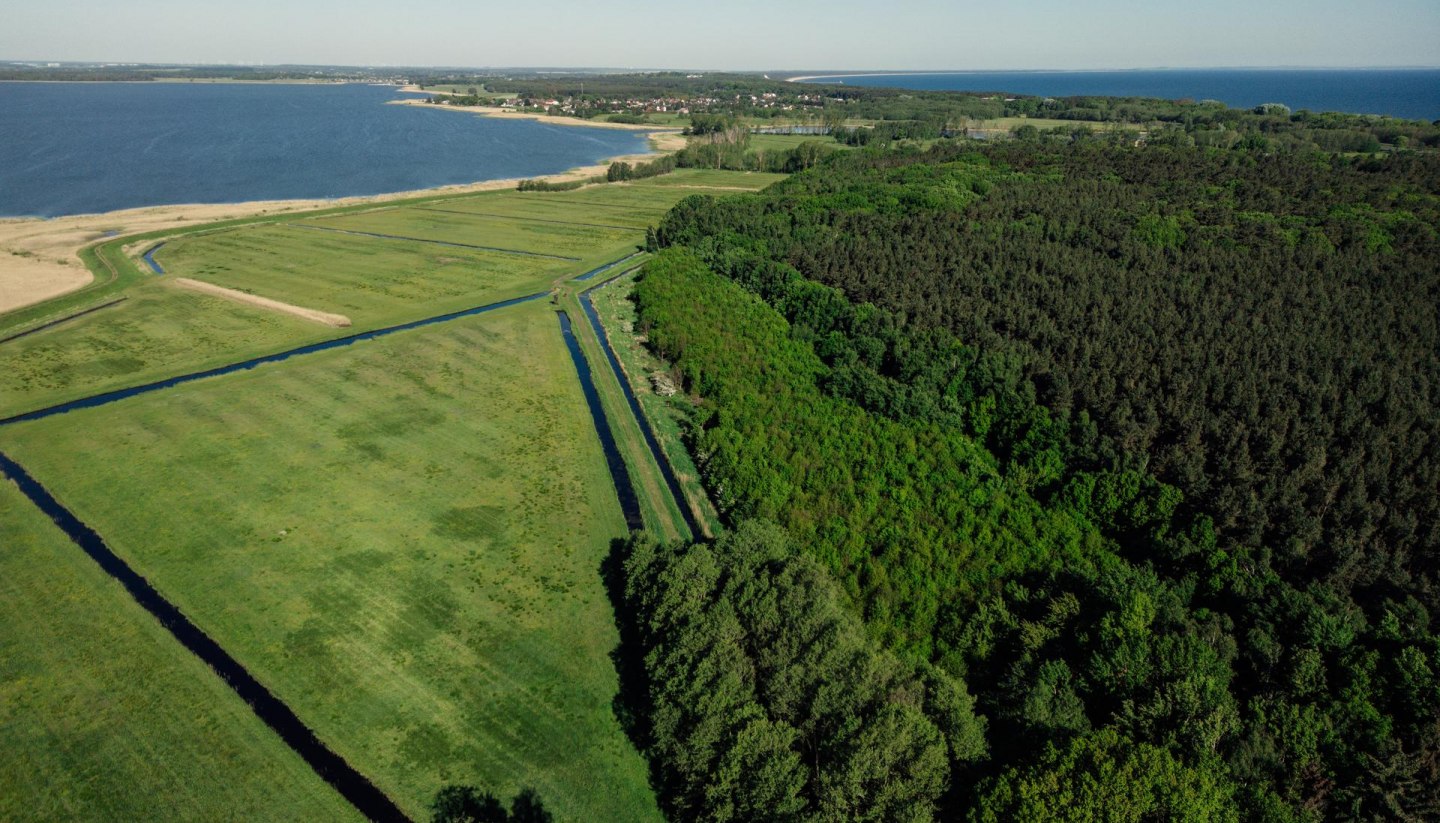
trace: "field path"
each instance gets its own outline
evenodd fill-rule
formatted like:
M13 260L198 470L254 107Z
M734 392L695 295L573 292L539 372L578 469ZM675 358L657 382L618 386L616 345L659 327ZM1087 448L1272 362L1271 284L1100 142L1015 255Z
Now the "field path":
M351 319L344 315L329 313L290 304L253 294L187 278L176 278L170 281L177 286L214 296L282 313L288 314L335 328L347 328L351 326Z

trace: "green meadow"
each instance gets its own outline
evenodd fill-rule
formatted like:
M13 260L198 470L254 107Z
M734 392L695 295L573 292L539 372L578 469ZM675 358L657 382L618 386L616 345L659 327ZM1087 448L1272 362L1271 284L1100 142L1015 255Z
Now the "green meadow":
M362 820L361 816L302 761L204 664L187 651L9 482L0 483L0 724L0 820L137 820L157 817L157 798L164 798L164 818L175 820L260 819Z
M415 817L445 783L475 784L506 797L533 786L552 810L566 820L642 820L657 817L644 762L625 737L610 708L618 682L607 653L619 642L599 571L612 539L625 533L615 493L553 311L538 302L0 430L0 447L23 464L133 565L292 708L318 735Z
M611 707L619 682L609 654L619 640L599 567L625 529L613 484L551 304L540 300L30 422L0 426L0 449L18 461L299 716L321 739L418 820L443 785L471 784L506 798L533 787L558 820L658 820L645 763L622 731ZM688 195L765 186L769 176L682 170L664 178L564 192L496 192L260 218L101 245L86 257L111 273L92 289L0 320L0 330L24 329L99 299L125 298L115 306L0 344L0 417L376 328L559 287L598 379L608 373L565 281L632 251L668 208ZM70 541L5 482L0 488L4 625L0 634L0 818L348 819L354 811ZM646 518L679 535L678 513L663 492L617 389L601 379L602 398L647 502ZM351 318L354 327L341 329L176 287L180 276ZM122 253L162 241L159 277Z
M532 255L586 259L608 255L612 257L631 251L643 237L633 228L614 228L510 219L477 214L460 214L435 208L409 208L360 213L306 222L300 225L395 235L424 240L485 246Z
M307 229L304 222L195 236L169 243L155 255L170 277L188 277L302 306L349 316L357 328L372 328L545 290L556 279L576 270L576 262Z

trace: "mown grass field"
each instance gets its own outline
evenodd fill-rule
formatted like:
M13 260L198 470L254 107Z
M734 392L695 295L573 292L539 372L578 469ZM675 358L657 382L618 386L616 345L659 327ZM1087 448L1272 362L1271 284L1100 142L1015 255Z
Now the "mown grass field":
M785 135L769 134L751 134L749 141L749 146L752 150L779 151L789 150L807 142L817 142L834 149L850 149L854 147L837 142L830 135L820 134Z
M300 222L196 236L169 243L154 256L165 267L167 277L187 277L315 309L348 315L357 328L370 328L545 290L555 279L579 268L578 262L306 229Z
M559 820L657 820L645 765L613 717L615 628L598 570L611 540L625 531L615 492L552 310L540 301L0 430L0 444L357 768L419 820L441 785L468 782L506 798L533 786ZM651 181L554 193L512 192L420 199L401 208L329 210L364 230L401 235L418 228L478 246L495 237L580 260L562 260L304 229L305 214L249 220L163 238L164 277L139 272L114 243L87 253L117 274L99 287L0 321L27 324L83 302L123 295L123 304L0 345L0 416L548 288L628 252L671 205L709 185L717 195L769 182L761 175L682 171ZM223 686L7 485L0 489L1 603L0 652L0 817L345 819L352 811ZM189 277L352 318L347 331L176 288L174 277Z
M268 312L172 287L156 277L128 290L126 302L56 329L0 344L0 417L92 394L142 383L162 376L221 365L268 352L336 336L337 331L283 314Z
M300 225L397 235L424 240L485 246L537 255L566 256L583 259L608 256L612 258L632 250L643 237L635 228L606 228L601 226L554 223L442 211L434 208L408 208L369 212L305 222Z
M212 671L181 646L8 481L0 482L0 719L0 820L219 820L223 819L362 820L361 816L278 738Z
M442 784L471 783L508 797L531 785L560 820L641 820L657 818L644 765L610 711L617 678L607 654L618 640L598 568L624 521L553 311L535 303L1 430L0 444L292 708L331 746L417 818Z
M498 201L492 196L480 196L455 199L433 208L442 208L449 212L458 212L519 221L553 222L578 226L597 226L605 228L628 228L640 230L656 222L668 207L647 206L629 211L589 209L586 204L558 199L569 192L526 192Z
M186 234L171 239L154 256L168 270L164 277L133 273L134 262L111 260L111 265L131 267L118 292L111 289L61 298L56 306L87 305L102 297L126 296L124 303L69 323L0 344L0 417L92 394L216 366L341 335L543 290L552 283L620 256L643 239L643 231L689 191L596 196L631 207L603 208L549 198L567 195L502 191L462 197L421 199L418 206L461 210L474 207L501 218L487 221L492 231L564 238L569 243L560 254L584 259L571 261L303 229L305 214L245 222L232 229ZM310 308L348 315L355 326L343 332L277 313L175 288L166 278L188 277ZM622 228L601 230L599 243L580 245L591 229L541 221L570 220L608 224ZM21 324L56 315L57 310L43 305L17 312L12 321ZM483 245L483 230L472 236L457 234L457 241ZM119 254L106 246L90 256L96 261ZM378 233L404 234L381 222ZM402 209L386 209L375 214L392 214ZM467 217L434 212L434 217ZM0 330L13 318L0 318Z

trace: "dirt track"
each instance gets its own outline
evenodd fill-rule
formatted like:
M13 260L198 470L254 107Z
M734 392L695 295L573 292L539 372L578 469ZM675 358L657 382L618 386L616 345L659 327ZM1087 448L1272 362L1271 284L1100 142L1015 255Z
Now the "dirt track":
M331 327L343 328L351 326L351 320L343 315L328 313L289 304L252 294L186 278L175 278L169 281L177 286L222 298L296 316Z

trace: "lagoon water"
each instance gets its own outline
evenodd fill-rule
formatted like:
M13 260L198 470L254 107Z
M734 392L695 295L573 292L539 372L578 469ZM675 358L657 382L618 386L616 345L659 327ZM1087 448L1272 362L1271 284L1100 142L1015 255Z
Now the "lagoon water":
M1281 69L1233 69L1177 70L954 72L875 75L832 75L824 81L856 85L931 90L1002 92L1042 96L1130 96L1172 99L1219 100L1232 107L1249 108L1265 103L1283 103L1294 109L1386 115L1430 121L1440 117L1440 69L1287 70Z
M387 86L127 83L0 83L0 216L56 216L152 205L368 195L503 178L537 176L649 150L643 133L494 119L418 107L385 105L390 100L410 98Z

